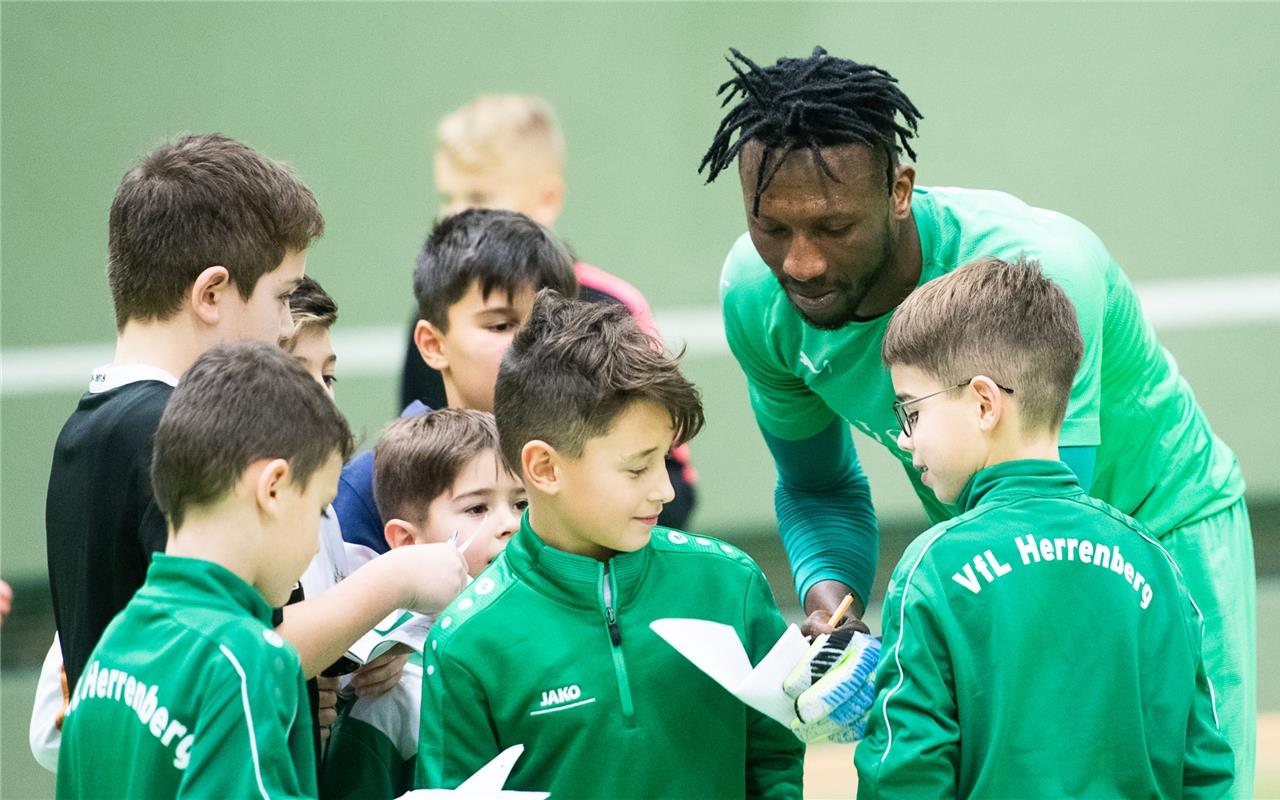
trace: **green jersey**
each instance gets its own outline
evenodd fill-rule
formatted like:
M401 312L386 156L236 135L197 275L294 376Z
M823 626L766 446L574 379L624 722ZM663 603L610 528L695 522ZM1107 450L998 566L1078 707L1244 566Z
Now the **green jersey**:
M314 751L310 712L298 655L271 627L271 610L256 589L226 569L208 561L155 554L142 587L105 631L75 688L63 728L57 785L58 797L143 797L299 798L316 796Z
M1056 212L1034 208L1009 195L991 191L917 187L911 205L921 247L921 285L979 257L1033 258L1074 302L1085 348L1061 432L1062 447L1096 447L1096 465L1089 492L1143 523L1159 536L1228 508L1243 495L1244 484L1233 453L1213 433L1171 356L1159 343L1128 280L1097 237L1079 222ZM720 281L727 341L746 375L753 412L765 435L783 443L773 448L781 476L795 471L778 455L787 443L823 435L848 437L847 428L832 424L841 418L899 458L933 522L953 515L920 481L909 454L897 447L891 379L881 360L881 345L890 314L827 331L808 326L744 234L730 252ZM785 514L780 496L780 525L802 597L816 580L834 577L857 589L865 601L874 569L874 557L845 557L846 564L827 564L812 548L839 553L852 532L874 542L874 521L857 532L835 525L814 529L813 514ZM833 470L858 470L852 447L828 444L827 451L841 454ZM822 495L833 471L824 468L812 484L793 487ZM870 503L865 494L849 501Z
M1221 730L1201 655L1203 622L1171 557L1138 523L1085 494L1062 462L1027 460L1002 463L975 474L958 500L961 514L918 537L894 570L885 600L883 649L866 736L855 751L859 798L975 797L1222 797L1232 784L1233 755Z
M320 791L322 799L357 798L371 800L397 798L411 789L416 764L421 707L421 695L423 675L421 653L413 652L398 682L389 692L376 698L358 697L342 709L332 729L321 773Z
M714 539L657 527L647 546L602 562L547 547L528 524L528 515L504 551L437 619L424 650L424 681L417 786L453 789L508 746L526 746L505 788L550 792L553 798L801 798L804 747L784 726L749 708L682 657L648 627L656 619L678 617L710 620L734 627L754 664L763 658L786 628L760 569L739 549Z

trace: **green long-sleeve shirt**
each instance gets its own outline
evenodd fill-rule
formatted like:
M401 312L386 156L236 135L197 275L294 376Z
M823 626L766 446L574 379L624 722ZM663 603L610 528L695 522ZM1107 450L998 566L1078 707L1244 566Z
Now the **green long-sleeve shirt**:
M1233 780L1233 755L1221 731L1201 656L1202 618L1169 555L1140 524L1087 495L1061 462L1028 460L1001 463L975 474L957 502L963 513L916 538L894 571L885 600L883 649L866 736L855 752L860 798L980 797L1222 797Z
M1046 275L1060 285L1075 307L1085 348L1071 393L1060 439L1064 448L1097 448L1090 493L1135 518L1160 538L1174 529L1226 509L1243 497L1244 482L1232 451L1215 436L1171 355L1161 346L1126 276L1093 231L1066 215L1031 206L1005 193L957 188L916 187L911 208L921 248L920 285L985 255L1010 261L1022 255L1039 261ZM746 376L752 409L776 462L779 478L776 502L780 530L802 599L818 580L839 579L867 601L877 561L878 540L870 494L850 440L850 424L901 461L928 515L937 523L955 512L937 501L911 466L911 455L897 447L893 386L879 356L890 314L827 331L807 326L745 234L730 251L720 279L727 342Z
M754 663L762 658L786 628L761 571L742 551L718 540L658 527L642 550L616 555L606 563L547 547L528 524L528 515L502 555L437 618L424 652L424 684L416 785L431 788L453 788L505 748L522 743L526 748L506 783L509 789L549 791L554 798L800 798L802 791L803 747L785 727L747 707L687 661L648 628L653 620L669 617L700 618L733 626Z
M320 779L321 800L342 800L349 798L364 800L392 800L410 790L416 765L421 707L422 675L421 652L412 652L398 682L389 692L376 698L360 697L342 707L331 732Z
M271 610L255 589L225 568L208 561L155 554L143 586L106 629L73 693L63 730L56 793L61 798L199 797L204 798L299 798L316 796L315 767L310 712L298 655L271 627Z

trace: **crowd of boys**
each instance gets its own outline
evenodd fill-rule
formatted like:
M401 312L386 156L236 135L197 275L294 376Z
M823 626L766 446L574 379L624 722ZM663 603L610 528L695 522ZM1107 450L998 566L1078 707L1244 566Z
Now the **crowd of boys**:
M442 122L436 174L449 205L424 242L412 279L418 309L406 364L404 413L360 456L332 397L338 361L330 337L338 306L306 272L306 249L325 227L314 197L290 169L223 135L186 136L157 148L126 175L110 208L108 273L118 328L116 359L97 371L54 446L46 519L57 629L32 721L32 743L65 797L397 797L416 788L453 789L513 745L525 746L507 785L560 798L802 797L805 739L834 738L832 725L786 724L732 695L667 644L650 624L677 617L726 625L757 664L787 630L763 572L734 545L666 523L674 500L684 521L694 497L686 444L704 425L701 397L657 338L647 306L632 287L576 260L549 229L562 203L563 144L546 104L524 97L483 98ZM1185 573L1203 569L1174 556L1139 518L1085 491L1112 467L1101 454L1077 451L1116 399L1081 377L1106 333L1146 322L1102 320L1058 261L1101 248L1082 226L1005 198L916 191L918 208L982 206L947 218L1025 231L1038 213L1048 234L1018 250L934 241L912 222L913 171L896 160L919 116L886 72L815 52L810 58L735 66L744 101L781 107L733 109L707 159L714 173L738 158L751 234L733 249L723 283L730 342L748 377L753 407L779 466L779 514L816 642L807 659L819 707L863 738L854 758L862 797L1247 797L1252 738L1222 716L1212 650L1232 645ZM865 525L870 505L826 508L814 502L866 495L844 422L822 399L847 371L871 376L887 441L911 468L938 521L906 550L884 598L882 659L873 674L836 669L854 655L875 542L839 542L843 524ZM783 114L800 93L788 80L850 95ZM827 599L832 584L852 591L856 614L838 630ZM810 214L844 185L854 194L848 206ZM842 572L805 535L862 566ZM1112 270L1093 280L1128 287Z

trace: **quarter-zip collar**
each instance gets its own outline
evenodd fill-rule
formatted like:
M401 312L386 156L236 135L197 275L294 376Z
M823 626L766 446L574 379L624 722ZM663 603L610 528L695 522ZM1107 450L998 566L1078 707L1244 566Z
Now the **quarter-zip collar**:
M141 596L168 604L230 610L239 613L247 612L270 628L272 610L260 593L244 580L221 565L200 559L156 553L148 569L146 581L139 591Z
M558 601L584 609L599 609L601 562L594 558L568 553L547 545L532 528L526 510L519 529L505 548L504 557L523 581L538 591ZM651 561L651 548L647 545L638 551L616 554L607 561L609 573L617 588L617 604L624 608L644 578Z
M1004 502L1028 495L1043 496L1065 496L1084 493L1075 474L1064 462L1054 460L1022 459L999 463L975 473L967 483L955 503L961 513L967 512L979 506Z

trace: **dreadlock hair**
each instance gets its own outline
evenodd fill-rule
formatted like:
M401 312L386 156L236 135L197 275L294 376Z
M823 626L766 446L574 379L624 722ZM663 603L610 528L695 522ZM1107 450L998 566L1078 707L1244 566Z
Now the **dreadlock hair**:
M723 95L722 108L741 98L721 121L710 148L702 158L698 171L708 170L707 184L711 182L736 159L746 142L757 139L765 146L757 172L753 214L758 214L761 197L786 159L796 150L809 149L822 172L833 181L839 182L822 156L821 147L859 143L885 155L888 186L892 187L898 155L903 149L912 160L917 157L910 144L922 115L897 85L897 79L881 68L831 56L819 45L808 58L783 58L770 67L761 67L733 47L726 59L736 76L718 87L717 96ZM783 150L779 158L771 159L773 150Z

